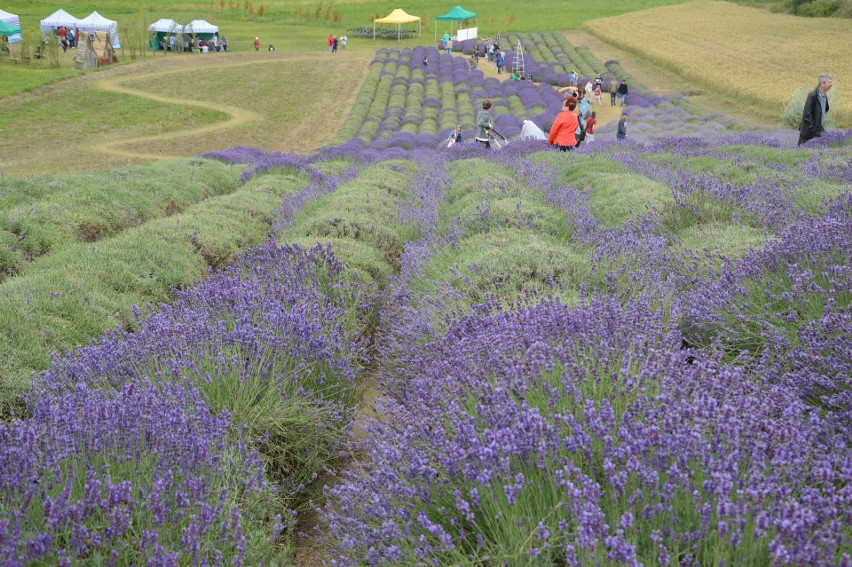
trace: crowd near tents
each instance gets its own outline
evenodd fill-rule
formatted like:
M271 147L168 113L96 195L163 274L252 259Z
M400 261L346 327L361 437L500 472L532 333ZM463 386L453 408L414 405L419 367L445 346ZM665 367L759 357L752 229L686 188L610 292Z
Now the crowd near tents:
M151 35L150 46L154 49L158 49L165 50L169 43L169 36L177 36L190 35L194 36L196 40L211 40L215 37L218 41L219 35L219 27L202 19L194 20L185 25L182 25L171 19L161 19L149 26L148 30Z
M82 19L77 18L62 9L59 9L48 17L40 21L40 28L43 33L50 32L60 27L79 30L81 32L93 33L99 31L108 33L110 38L112 47L115 49L121 48L120 44L117 26L117 22L100 15L97 11L93 11L90 15Z
M0 36L7 36L10 43L16 43L22 41L20 22L18 15L7 12L0 9Z

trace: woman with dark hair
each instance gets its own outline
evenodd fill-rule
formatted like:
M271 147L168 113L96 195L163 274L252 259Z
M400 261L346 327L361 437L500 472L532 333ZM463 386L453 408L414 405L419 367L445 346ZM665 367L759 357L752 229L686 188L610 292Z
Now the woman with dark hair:
M562 111L557 116L550 130L548 141L548 145L555 145L563 152L572 150L576 144L576 137L575 133L579 125L579 121L575 111L577 105L576 100L572 97L566 97L563 103Z
M487 149L490 149L490 131L492 127L492 118L490 112L490 110L492 103L490 99L485 99L482 104L482 109L478 111L476 119L477 132L476 141L484 144Z

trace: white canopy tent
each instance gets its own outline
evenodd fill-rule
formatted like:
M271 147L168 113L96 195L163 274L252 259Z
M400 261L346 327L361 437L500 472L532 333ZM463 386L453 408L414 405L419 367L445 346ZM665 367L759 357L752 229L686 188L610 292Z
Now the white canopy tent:
M18 28L21 28L20 23L19 16L11 13L6 12L0 9L0 21ZM22 41L22 36L19 32L8 37L10 43L16 43Z
M121 48L117 28L117 22L108 19L102 16L96 11L88 16L78 22L77 27L82 31L88 32L105 31L109 33L113 48Z
M169 33L173 33L178 34L183 33L183 26L171 19L161 19L149 26L148 29L150 32Z
M49 31L60 26L68 28L78 27L80 20L62 9L59 9L48 17L40 21L40 29L43 31Z
M184 32L184 27L171 19L161 19L148 26L149 36L149 47L152 49L160 49L165 51L176 49L179 42L177 40ZM170 37L174 38L175 44L170 43Z
M184 33L191 34L217 34L219 30L218 26L211 24L205 20L193 20L184 26Z

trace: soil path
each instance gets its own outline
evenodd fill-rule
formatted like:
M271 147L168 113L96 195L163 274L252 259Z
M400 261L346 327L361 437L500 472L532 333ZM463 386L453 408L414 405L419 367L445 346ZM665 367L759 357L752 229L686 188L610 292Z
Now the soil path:
M610 98L608 93L603 93L603 104L595 104L592 99L592 111L596 112L598 128L610 122L617 121L620 117L620 107L616 106L611 106L609 100ZM495 64L482 57L477 68L488 78L495 78L499 80L509 80L511 76L511 72L504 72L498 75ZM470 58L466 56L456 55L458 57L463 57L466 61ZM511 65L507 63L507 67L511 67ZM553 87L554 91L558 87ZM539 124L540 127L544 126Z
M140 79L146 80L159 78L169 73L161 73L128 79L107 79L96 82L93 86L98 89L108 92L130 95L162 103L187 105L222 112L228 115L227 120L182 130L122 139L123 140L97 143L90 146L90 150L106 154L129 158L149 160L167 160L176 159L182 156L165 153L152 154L123 149L122 146L137 143L147 143L198 135L207 134L241 126L261 119L260 114L246 109L197 100L174 99L136 90L123 86L123 82L130 80L136 81Z

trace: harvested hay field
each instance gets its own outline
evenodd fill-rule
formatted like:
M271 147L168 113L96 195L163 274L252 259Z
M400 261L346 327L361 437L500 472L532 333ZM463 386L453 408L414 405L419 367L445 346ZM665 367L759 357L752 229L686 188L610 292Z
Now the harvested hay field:
M764 9L744 7L724 2L701 1L664 7L588 22L585 27L601 39L645 57L709 89L770 107L780 116L783 107L800 87L813 88L820 73L831 73L836 77L835 104L831 110L839 125L852 126L852 101L843 85L843 77L852 77L852 21L840 19L811 19L771 13Z

